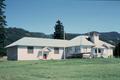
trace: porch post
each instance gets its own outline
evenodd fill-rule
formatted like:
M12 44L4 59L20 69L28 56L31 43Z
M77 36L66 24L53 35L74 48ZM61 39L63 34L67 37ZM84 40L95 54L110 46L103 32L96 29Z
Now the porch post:
M42 60L43 58L43 48L42 50Z
M97 49L97 53L96 53L98 57L98 48L95 49Z
M64 55L64 59L66 59L65 50L65 45L63 51ZM65 30L64 32L64 41L65 39Z

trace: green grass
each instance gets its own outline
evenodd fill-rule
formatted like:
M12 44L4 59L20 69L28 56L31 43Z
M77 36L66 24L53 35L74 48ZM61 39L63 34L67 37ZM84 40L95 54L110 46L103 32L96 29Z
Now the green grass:
M116 59L114 58L112 59L79 59L61 60L55 60L41 61L43 60L35 61L8 61L0 60L0 80L120 80L120 59Z

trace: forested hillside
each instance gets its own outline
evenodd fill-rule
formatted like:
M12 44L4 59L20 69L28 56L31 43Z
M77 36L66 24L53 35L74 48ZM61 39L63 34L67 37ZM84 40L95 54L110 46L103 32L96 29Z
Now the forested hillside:
M6 28L6 32L7 36L6 45L7 45L23 37L33 37L48 38L53 38L53 34L49 34L49 35L39 32L30 32L26 30L19 28ZM119 42L120 42L120 33L116 32L105 32L103 33L99 32L100 36L100 39L106 41L110 43L115 44ZM87 33L83 34L79 34L81 33L76 34L70 33L66 33L66 39L71 39L79 35L84 35Z
M7 37L6 44L7 45L23 37L36 37L47 38L51 38L51 35L47 35L43 33L39 32L40 33L36 32L30 32L20 28L6 28L6 33Z

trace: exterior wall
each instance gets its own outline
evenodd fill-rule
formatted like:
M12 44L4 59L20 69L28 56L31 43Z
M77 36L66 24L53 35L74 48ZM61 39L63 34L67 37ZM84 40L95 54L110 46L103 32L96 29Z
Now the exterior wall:
M42 50L43 52L43 49L46 51L44 48L45 47L34 47L34 49L33 53L28 53L27 51L27 47L25 46L19 46L18 49L18 60L35 60L44 59L43 56L44 51L43 53L42 51L42 55L39 56L39 54ZM59 53L58 54L54 54L54 48L49 48L50 50L48 54L47 55L47 59L62 59L63 52L63 48L59 48Z
M65 54L73 54L74 52L74 47L67 47L65 52L67 53Z
M27 51L27 47L25 46L19 46L18 49L18 60L38 60L37 55L38 50L39 52L39 48L38 47L34 47L33 53L28 53Z
M66 53L70 54L74 54L85 53L90 53L91 51L91 47L87 46L82 47L84 46L76 46L74 47L68 47L66 51ZM77 51L75 50L77 47ZM79 49L78 50L78 48L79 48Z
M103 56L105 58L112 57L113 55L113 49L109 48L111 49L104 49Z
M77 55L81 54L82 55L84 53L89 53L90 56L91 51L91 47L89 46L73 46L75 47L70 47L66 48L65 55L66 53L66 57L72 57L73 55ZM86 56L86 55L85 54L85 56ZM88 56L88 55L87 54L87 56ZM82 56L81 55L81 57L82 57ZM84 57L84 56L83 55L83 57Z
M80 52L81 53L91 53L91 47L87 46L85 47L81 47Z
M7 49L7 52L8 60L37 60L44 59L43 55L44 53L44 51L48 51L47 58L45 59L62 59L63 57L63 53L64 49L63 48L59 48L59 53L55 54L54 52L54 48L50 47L34 47L34 49L33 53L28 53L27 46L18 46L16 47L11 47ZM113 55L113 49L111 48L107 49L109 48L99 48L101 49L101 53L100 54L98 50L96 55L95 50L95 48L91 48L90 46L76 46L74 47L70 47L66 48L65 52L66 56L66 57L71 55L72 54L88 53L91 53L97 57L102 57L106 58L114 56ZM42 52L42 55L39 55L40 52ZM76 49L77 47L77 51ZM86 54L85 55L86 57Z
M95 52L95 48L92 49L92 54L97 57L102 57L106 58L114 56L113 55L113 49L109 48L110 49L106 48L98 48L101 49L101 53L98 52L98 50L96 54Z
M48 59L62 59L63 53L63 48L59 48L59 53L57 54L54 53L54 48L51 48L51 51L48 56Z
M11 48L7 48L7 59L10 60L17 60L18 59L17 55L18 57L17 51L17 47L9 47Z

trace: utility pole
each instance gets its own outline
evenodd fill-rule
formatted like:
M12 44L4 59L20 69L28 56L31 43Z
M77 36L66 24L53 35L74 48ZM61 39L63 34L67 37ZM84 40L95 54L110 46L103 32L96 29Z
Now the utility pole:
M64 48L64 59L66 59L65 49L65 45ZM65 39L65 30L63 35L64 37L64 41Z
M118 47L117 51L118 55L118 59L119 57L119 53L120 55L119 50L119 38L117 38L117 44L116 44Z

